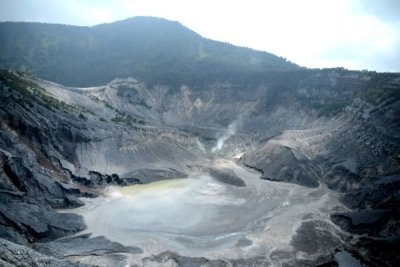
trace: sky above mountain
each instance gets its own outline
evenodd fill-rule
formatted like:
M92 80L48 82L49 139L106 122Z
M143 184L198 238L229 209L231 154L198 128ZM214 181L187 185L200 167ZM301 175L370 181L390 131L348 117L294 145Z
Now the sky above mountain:
M20 21L58 23L77 25L92 25L111 22L135 16L155 16L177 21L205 37L238 45L270 52L283 57L300 65L310 67L343 67L351 69L365 69L383 71L400 71L400 1L396 0L278 0L169 0L13 0L0 0L0 21Z

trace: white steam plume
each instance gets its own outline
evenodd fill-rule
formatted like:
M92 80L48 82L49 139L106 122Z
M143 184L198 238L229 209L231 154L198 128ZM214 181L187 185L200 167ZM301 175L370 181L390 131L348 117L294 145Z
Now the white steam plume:
M211 152L214 153L215 153L221 150L223 146L225 141L229 138L236 133L237 129L238 126L241 121L241 119L240 117L234 121L229 125L227 130L226 131L218 140L216 145L212 148Z
M200 151L203 151L201 152L206 153L206 150L204 146L198 138L196 136L195 140L198 147Z

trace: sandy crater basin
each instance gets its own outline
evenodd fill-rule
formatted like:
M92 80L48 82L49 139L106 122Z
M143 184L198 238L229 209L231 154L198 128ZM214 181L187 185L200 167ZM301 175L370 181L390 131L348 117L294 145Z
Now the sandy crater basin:
M221 183L206 173L196 173L185 179L175 179L156 182L149 184L107 188L103 197L92 199L85 199L86 205L73 211L83 216L88 228L84 231L95 236L102 236L125 245L141 247L145 256L166 251L173 251L185 256L230 257L248 257L267 254L275 250L291 250L291 240L300 224L307 220L322 220L330 223L329 216L333 209L345 209L338 200L339 194L322 187L314 189L292 184L260 180L258 174L227 160L218 160L213 163L215 167L229 168L247 184L246 188Z

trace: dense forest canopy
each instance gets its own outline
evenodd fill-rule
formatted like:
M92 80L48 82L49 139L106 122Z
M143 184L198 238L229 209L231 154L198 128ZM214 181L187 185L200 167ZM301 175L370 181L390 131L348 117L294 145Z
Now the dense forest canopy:
M109 24L103 24L92 27L81 27L53 24L0 22L0 66L31 73L45 79L71 86L91 86L104 84L117 77L134 77L149 83L176 84L186 83L194 85L209 80L217 81L220 76L231 77L247 73L262 73L273 70L277 71L298 69L299 66L273 54L235 46L225 43L209 40L186 28L179 23L157 18L147 17L137 17Z

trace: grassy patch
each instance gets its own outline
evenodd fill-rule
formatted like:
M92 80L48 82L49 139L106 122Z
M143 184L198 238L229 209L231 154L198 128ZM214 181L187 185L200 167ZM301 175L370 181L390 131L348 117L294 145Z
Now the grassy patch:
M130 115L123 113L119 113L119 114L115 116L115 117L110 120L117 123L123 123L131 125L132 123L145 124L145 121L142 120L137 118L133 117Z
M17 74L11 71L5 70L0 70L0 82L2 83L11 90L18 92L25 102L31 107L33 106L33 102L36 102L48 108L52 108L68 110L74 110L74 108L63 101L61 101L48 94L45 89L41 87L36 83L29 79L26 75L22 74Z
M379 105L386 102L388 103L392 103L396 101L400 100L400 88L380 88L378 89L370 89L362 95L362 98L367 101L375 105Z
M9 102L24 104L27 108L34 108L35 103L40 106L44 107L50 110L60 109L65 111L72 112L79 112L79 116L82 120L82 115L86 120L86 117L81 113L90 113L94 115L92 112L81 107L75 107L61 100L59 100L51 95L42 87L31 79L26 74L18 73L7 70L0 70L0 83L5 85L1 87L4 91L7 87L10 92L14 92L14 94L9 97L4 98L0 101L2 104L6 104ZM14 100L16 99L11 100L11 98L15 98L16 96L19 101Z

